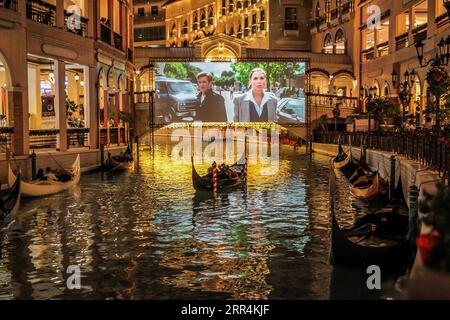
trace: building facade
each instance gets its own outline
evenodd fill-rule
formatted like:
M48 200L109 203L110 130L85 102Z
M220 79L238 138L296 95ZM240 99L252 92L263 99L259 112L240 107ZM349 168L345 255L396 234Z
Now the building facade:
M424 42L424 52L425 60L433 59L438 49L438 45L441 39L446 39L449 33L449 21L443 0L428 0L390 1L384 0L348 1L314 0L313 5L313 18L310 23L312 38L313 51L325 54L347 54L351 57L354 81L353 94L360 96L362 112L365 108L364 99L371 91L380 96L385 96L397 100L399 82L403 84L405 73L415 75L415 79L409 78L412 98L409 104L404 106L406 114L413 115L421 114L420 121L425 121L422 116L426 107L428 85L425 79L428 68L421 67L417 55L415 45L419 40ZM317 69L313 74L314 90L322 92L333 92L337 89L333 84L333 77ZM323 65L323 71L331 69L333 65ZM397 81L393 81L393 73L400 77Z
M166 33L165 10L163 5L166 1L154 0L133 0L134 10L134 43L135 47L160 46L166 46Z
M0 1L0 44L1 126L3 147L8 147L17 155L28 155L31 151L40 149L66 151L73 148L81 148L98 149L100 144L122 144L127 141L129 126L126 115L132 106L130 96L133 77L133 10L131 2L115 0L100 0L96 1L78 0L67 1L61 0L29 0L25 1Z

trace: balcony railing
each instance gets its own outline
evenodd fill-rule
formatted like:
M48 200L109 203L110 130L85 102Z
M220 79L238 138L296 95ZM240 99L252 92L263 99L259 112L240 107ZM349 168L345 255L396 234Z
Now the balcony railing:
M376 59L375 58L374 49L373 47L368 49L367 49L361 52L362 56L362 58L363 62L364 62Z
M402 49L408 47L409 43L409 33L407 32L403 34L396 37L396 49L397 51Z
M56 149L57 145L59 130L55 129L51 129L53 130L31 130L29 131L30 141L30 149L42 149L47 148L52 149Z
M298 22L294 20L289 20L291 21L285 21L284 24L284 29L287 30L298 30L299 28Z
M439 16L435 19L435 23L438 29L443 27L444 26L450 22L448 21L450 21L447 13L445 13Z
M339 9L335 8L337 9L333 9L331 12L331 20L334 20L338 18L339 14Z
M156 15L152 15L136 16L134 18L134 22L135 24L139 24L151 22L164 22L165 20L165 14L160 13Z
M342 5L342 15L344 15L350 13L354 11L354 1L352 0L347 2Z
M67 131L67 146L69 149L72 148L89 147L89 128L68 128Z
M65 22L66 30L81 36L86 37L88 36L87 31L87 29L88 19L84 17L72 16L74 15L65 11L64 13L65 17Z
M54 5L38 0L28 0L26 4L26 10L27 18L36 22L44 24L51 26L56 26L56 22L55 18L56 14L56 8Z
M385 56L389 54L389 42L387 41L383 43L377 45L378 55L380 57Z
M420 40L423 41L427 38L427 23L423 24L414 29L413 28L413 33L414 41L417 42Z
M315 106L326 107L330 108L330 111L336 104L336 103L340 102L342 108L352 109L352 110L357 107L358 102L358 98L356 97L336 96L338 95L321 94L309 93L308 95L311 99L311 103L315 108ZM330 98L333 100L332 105L333 107L330 107Z
M101 23L100 25L101 29L101 40L106 43L110 45L111 45L111 29L107 26L105 24Z
M1 1L0 4L0 8L2 8L17 11L18 9L18 1L16 0L12 0L10 1Z
M123 50L122 41L123 37L121 35L114 32L114 46L116 49Z

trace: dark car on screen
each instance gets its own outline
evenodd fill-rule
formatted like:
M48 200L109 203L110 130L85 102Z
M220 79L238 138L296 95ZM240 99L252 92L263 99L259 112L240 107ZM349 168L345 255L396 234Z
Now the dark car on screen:
M278 123L301 123L305 121L305 98L282 98L278 103L277 109Z
M155 115L158 119L162 119L163 124L169 124L173 122L184 121L191 121L195 118L196 112L195 113L197 102L197 90L193 84L189 81L166 78L156 78L156 85L155 108Z

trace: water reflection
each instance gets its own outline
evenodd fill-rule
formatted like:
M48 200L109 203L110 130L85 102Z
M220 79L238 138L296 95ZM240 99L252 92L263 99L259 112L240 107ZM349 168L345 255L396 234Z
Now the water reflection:
M0 298L33 299L93 299L292 299L313 299L330 297L331 268L329 264L328 177L328 158L317 156L312 160L285 148L281 154L278 176L261 176L258 165L250 165L247 192L241 189L215 196L193 191L190 164L172 163L170 156L172 147L165 139L158 142L155 158L142 153L140 166L126 172L107 175L96 173L83 175L80 184L76 189L44 199L25 200L20 210L18 231L8 230L3 241L3 255L0 261ZM68 276L66 270L69 265L80 265L82 290L67 290L66 283ZM349 215L354 215L357 209L350 204L346 209ZM205 173L207 164L199 165L196 170Z

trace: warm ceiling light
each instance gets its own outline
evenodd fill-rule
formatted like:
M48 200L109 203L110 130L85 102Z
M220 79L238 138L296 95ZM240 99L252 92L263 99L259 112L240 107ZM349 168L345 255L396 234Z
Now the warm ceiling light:
M79 81L80 79L80 77L78 73L77 72L74 76L75 81Z

